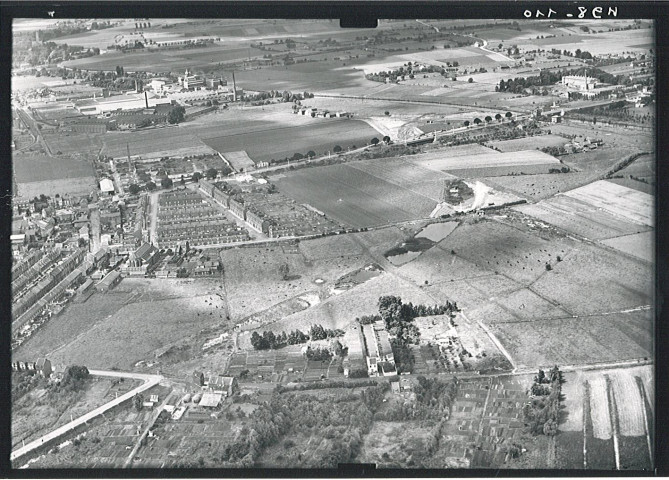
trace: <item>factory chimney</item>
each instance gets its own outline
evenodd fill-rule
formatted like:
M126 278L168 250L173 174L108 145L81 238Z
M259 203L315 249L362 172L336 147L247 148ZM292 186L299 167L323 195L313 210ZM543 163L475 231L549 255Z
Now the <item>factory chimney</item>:
M146 91L144 92L145 102L146 108L149 109L148 97L148 93Z
M236 102L237 100L237 92L235 78L234 71L232 72L233 88L233 101Z

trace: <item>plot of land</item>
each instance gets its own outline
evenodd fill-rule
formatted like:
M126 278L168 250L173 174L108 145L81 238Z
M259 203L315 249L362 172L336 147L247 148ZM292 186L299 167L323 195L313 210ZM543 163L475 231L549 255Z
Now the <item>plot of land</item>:
M648 231L641 233L628 235L601 241L604 244L628 254L649 262L653 262L655 257L655 231Z
M605 440L611 438L612 430L610 415L608 395L606 383L606 379L602 376L598 376L588 380L590 388L590 411L593 428L593 433L595 438L601 439Z
M639 359L651 357L653 349L653 336L652 317L646 312L632 312L612 315L592 316L585 318L559 318L552 320L537 319L532 322L496 322L496 315L489 315L486 320L491 329L505 347L517 364L529 366L542 365L546 367L557 364L586 364L594 362L607 362L628 359Z
M185 155L210 154L215 152L200 140L191 129L176 127L167 127L163 128L132 132L108 132L103 138L105 146L103 153L114 158L127 156L128 144L130 148L131 157L139 156L146 158L155 158L163 155Z
M93 177L94 171L90 160L80 157L71 157L66 155L50 157L45 155L27 155L15 154L12 160L17 182L22 183L38 182L86 177Z
M573 172L575 173L557 175L555 174L544 174L492 177L483 177L479 179L486 184L496 189L514 193L523 198L538 200L553 196L557 193L586 184L592 179L592 175Z
M331 166L305 169L288 174L274 180L279 190L301 203L307 203L326 213L330 217L340 222L357 227L367 227L427 217L436 205L436 201L409 188L404 188L348 165L335 165Z
M609 376L613 392L616 402L619 430L620 435L625 436L640 436L645 435L646 429L643 411L645 407L639 391L637 383L634 378L628 375L612 374Z
M459 175L474 176L491 176L508 175L512 173L547 173L549 168L559 165L559 161L550 155L534 150L528 150L503 153L493 151L468 155L453 155L447 150L427 154L423 154L407 157L412 163L433 170L451 172Z
M237 151L235 152L223 152L222 154L225 159L229 162L234 170L238 172L241 171L245 171L251 168L255 167L255 164L245 151Z
M623 236L627 236L649 230L648 226L643 226L604 210L577 198L565 195L559 195L539 202L535 204L526 204L513 207L513 209L565 230L570 233L594 240L600 240Z
M246 129L244 133L229 134L212 137L203 137L205 143L214 149L221 152L239 151L244 150L256 162L291 157L296 153L306 154L310 149L318 155L323 155L332 152L333 147L338 145L345 149L354 145L360 147L368 144L374 136L378 137L379 133L364 122L356 120L344 119L322 119L322 122L317 122L298 127L277 127L258 129Z
M555 135L537 135L539 136L534 136L502 141L490 142L491 145L499 149L503 152L511 152L524 151L546 147L552 147L563 146L569 141L563 137Z
M164 346L198 333L203 328L224 323L227 312L225 302L218 294L224 292L215 281L204 279L196 281L173 280L151 281L143 279L125 279L107 294L96 293L83 304L69 304L64 312L49 321L18 349L17 354L26 359L46 356L54 363L86 365L90 368L131 368L137 361L145 359Z
M90 177L67 178L25 183L19 183L17 186L19 195L26 198L33 198L42 194L53 197L57 194L61 195L68 194L77 195L90 194L91 191L96 188L97 184L95 177L89 176Z
M621 216L637 224L652 226L654 225L654 199L652 195L646 194L623 186L617 185L607 181L598 181L585 186L569 191L565 195L575 198L591 205L597 208L601 208L615 215Z

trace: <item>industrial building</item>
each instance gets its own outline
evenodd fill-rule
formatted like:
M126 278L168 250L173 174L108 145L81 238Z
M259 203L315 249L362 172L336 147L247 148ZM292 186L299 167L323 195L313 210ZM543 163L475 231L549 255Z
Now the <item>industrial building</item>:
M117 271L112 271L102 279L99 283L95 285L96 290L102 293L104 293L110 290L116 286L122 279L121 273Z

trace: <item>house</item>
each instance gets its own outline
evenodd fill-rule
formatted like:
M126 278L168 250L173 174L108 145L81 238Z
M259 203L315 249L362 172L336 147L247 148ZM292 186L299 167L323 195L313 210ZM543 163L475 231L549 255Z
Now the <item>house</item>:
M129 275L142 275L146 274L148 269L158 261L158 250L152 245L144 242L138 249L131 253L126 266L123 268Z
M159 398L157 394L152 394L151 393L149 402L150 401L154 403L158 403L159 399Z
M39 358L35 364L35 370L41 375L46 378L50 377L52 371L52 367L51 363L48 359L44 358Z
M380 374L384 376L396 375L395 361L387 332L384 327L379 321L372 324L363 325L362 331L366 349L366 360L368 375L375 376Z

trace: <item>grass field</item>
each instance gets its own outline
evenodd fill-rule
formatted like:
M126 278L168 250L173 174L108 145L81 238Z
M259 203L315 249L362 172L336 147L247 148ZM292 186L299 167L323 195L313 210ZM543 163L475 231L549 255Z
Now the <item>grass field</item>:
M222 152L245 150L254 161L268 161L272 159L282 159L286 157L292 157L294 153L306 154L311 149L319 155L327 154L336 144L345 149L354 145L360 147L369 144L372 138L381 136L378 132L370 127L367 123L355 120L337 119L318 119L320 120L301 127L274 126L270 128L254 129L246 128L244 133L226 134L213 137L202 137L204 142L213 149Z
M12 160L17 182L22 183L39 182L63 179L69 179L94 176L94 171L90 160L79 157L71 157L66 155L50 157L45 155L28 155L14 154Z
M655 231L648 231L642 233L626 235L601 241L601 243L651 263L655 260Z
M586 184L593 180L595 176L588 172L571 172L563 174L555 174L541 173L533 175L522 175L510 176L484 177L480 180L493 187L516 194L524 198L538 200L554 196L554 195Z
M35 182L23 183L18 183L18 195L27 198L33 198L42 194L53 197L57 194L62 195L66 194L79 195L88 194L98 186L95 177L90 176L89 177L65 178L54 180L48 180Z
M405 188L348 165L334 165L330 166L305 169L272 178L280 191L301 203L307 203L326 213L330 217L340 222L357 227L365 227L409 220L428 216L437 204L435 200L420 193L420 185L412 185L413 189Z
M551 147L563 146L569 141L561 136L549 134L550 135L541 135L501 141L490 142L491 145L499 149L503 152L512 152Z
M143 279L125 279L114 289L106 294L96 293L83 304L70 304L64 312L50 320L16 351L17 358L38 358L46 355L52 362L67 364L82 364L92 368L109 369L113 367L130 370L137 361L153 358L155 352L168 345L193 336L206 327L226 324L226 302L218 296L224 292L216 280L184 281L180 280L153 282ZM176 310L180 315L173 315Z

